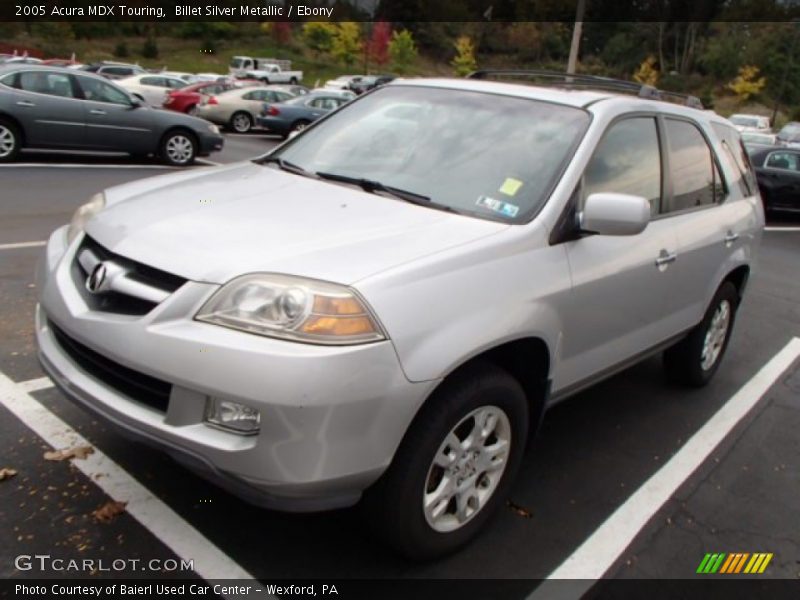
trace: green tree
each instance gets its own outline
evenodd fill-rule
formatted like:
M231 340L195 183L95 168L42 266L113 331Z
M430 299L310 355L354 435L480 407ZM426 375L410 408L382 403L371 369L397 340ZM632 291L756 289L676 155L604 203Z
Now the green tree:
M335 24L327 22L309 22L303 25L302 32L302 37L305 44L313 51L319 55L330 51L338 28Z
M389 54L392 60L393 69L399 74L405 74L418 55L418 51L413 36L410 31L405 29L392 32L392 38L389 44Z
M159 50L156 42L154 38L148 37L143 44L141 51L142 57L149 59L153 59L158 58L159 54Z
M359 59L363 45L361 38L361 31L359 25L354 22L341 22L338 26L331 42L330 54L338 61L348 66L352 65Z
M460 36L456 41L454 45L456 51L456 55L451 62L456 75L462 77L467 75L476 70L478 66L475 56L475 48L471 39L467 36Z

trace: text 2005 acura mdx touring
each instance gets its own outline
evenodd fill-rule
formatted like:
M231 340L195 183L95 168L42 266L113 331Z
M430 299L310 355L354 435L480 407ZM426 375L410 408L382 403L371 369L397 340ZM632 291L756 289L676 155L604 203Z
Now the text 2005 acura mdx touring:
M763 212L748 159L731 124L710 112L624 94L467 79L400 81L375 90L321 120L262 159L218 168L171 174L109 188L78 209L71 223L51 234L40 270L36 329L42 364L68 396L128 432L162 449L236 494L262 505L288 511L313 511L353 505L361 499L372 526L400 552L421 559L452 551L475 534L508 493L529 437L547 406L651 353L663 350L666 370L673 379L694 386L706 384L719 366L752 265L763 224Z

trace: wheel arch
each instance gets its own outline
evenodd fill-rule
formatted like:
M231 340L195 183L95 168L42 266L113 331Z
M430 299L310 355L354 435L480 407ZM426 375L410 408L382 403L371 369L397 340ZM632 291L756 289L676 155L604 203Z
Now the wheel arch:
M155 155L160 155L162 147L168 136L174 133L181 132L191 137L199 151L199 139L197 134L191 129L182 125L175 125L166 129L159 138L155 151Z
M746 265L741 265L735 268L724 277L721 283L730 282L735 286L738 295L739 301L741 301L750 276L750 266L745 264Z
M16 127L17 130L20 134L21 140L21 146L24 146L26 136L24 128L18 119L6 112L0 111L0 118L9 122Z

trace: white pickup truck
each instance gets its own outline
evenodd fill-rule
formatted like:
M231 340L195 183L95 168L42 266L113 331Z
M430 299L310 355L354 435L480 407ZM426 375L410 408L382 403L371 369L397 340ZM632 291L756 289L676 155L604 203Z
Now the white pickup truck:
M239 77L246 77L260 80L266 83L287 83L296 84L302 81L303 75L302 71L289 70L291 63L288 61L282 61L274 59L262 58L255 58L244 56L234 56L230 64L229 71L232 76Z

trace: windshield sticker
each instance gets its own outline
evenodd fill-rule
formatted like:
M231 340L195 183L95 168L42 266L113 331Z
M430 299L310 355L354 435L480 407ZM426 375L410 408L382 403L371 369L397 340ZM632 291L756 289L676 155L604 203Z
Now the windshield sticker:
M499 189L499 192L509 196L514 196L519 190L522 186L523 182L519 180L514 178L508 177Z
M513 204L486 196L480 196L476 204L477 205L510 218L515 218L519 211L519 207Z

